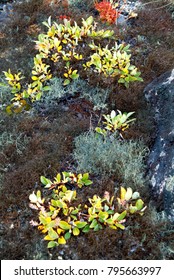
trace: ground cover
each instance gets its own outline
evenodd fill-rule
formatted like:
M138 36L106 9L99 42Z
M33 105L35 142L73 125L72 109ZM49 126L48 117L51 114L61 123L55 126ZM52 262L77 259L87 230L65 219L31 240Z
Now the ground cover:
M174 58L173 48L174 42L174 23L169 10L160 8L161 3L148 5L138 11L138 17L128 19L128 24L121 26L115 24L109 25L100 21L99 15L93 5L93 1L84 1L84 5L66 5L66 1L56 2L51 4L49 0L31 1L16 2L16 4L4 23L0 28L0 67L2 71L22 71L28 79L32 70L33 57L37 52L33 41L37 39L38 34L45 31L45 27L41 24L51 15L52 19L62 24L62 16L66 16L80 24L82 18L87 18L92 15L97 22L98 28L108 28L113 30L119 39L131 45L132 62L141 72L143 82L133 83L127 89L110 79L105 82L92 75L88 77L88 86L89 90L95 92L96 85L105 91L109 88L108 100L103 102L108 106L95 110L92 101L81 97L85 84L76 91L66 89L66 94L57 99L56 94L60 93L61 88L58 80L56 87L59 91L54 90L48 97L35 104L30 110L17 114L8 115L5 110L5 106L9 103L10 95L9 90L1 88L0 95L1 104L0 115L0 152L1 214L1 259L131 259L173 259L173 228L166 220L161 217L163 206L157 208L151 196L145 167L140 175L144 178L143 185L138 188L147 207L144 216L131 217L125 230L119 230L115 231L110 228L95 232L91 232L70 239L66 245L61 245L53 249L47 249L47 242L42 239L43 235L30 225L29 221L36 218L36 212L29 208L29 194L39 189L43 191L40 181L40 175L46 176L51 179L59 172L71 170L76 173L78 164L72 155L77 137L96 127L103 114L118 109L124 112L135 112L136 121L126 130L121 133L126 141L139 141L140 138L149 150L155 137L155 129L152 117L143 95L143 88L155 78L166 71L172 69ZM107 175L108 170L103 177L95 172L90 175L94 183L94 188L85 188L80 191L79 201L98 193L101 197L106 190L112 194L119 190L119 185L122 181L121 176L115 173ZM143 165L146 165L146 156L143 156ZM125 187L135 187L131 181L131 186L126 185ZM74 91L74 96L70 95Z

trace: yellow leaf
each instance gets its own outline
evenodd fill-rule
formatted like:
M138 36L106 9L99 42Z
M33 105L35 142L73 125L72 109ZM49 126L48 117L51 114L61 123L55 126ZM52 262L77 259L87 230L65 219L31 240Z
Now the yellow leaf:
M68 73L64 73L64 75L67 79L68 77Z
M32 80L38 80L38 77L36 76L32 76Z
M55 208L51 206L49 207L50 211L54 211L55 209Z
M124 200L125 198L126 193L126 189L122 187L121 188L121 200Z
M6 108L6 113L10 115L11 114L13 113L11 109L12 107L12 105L8 105Z
M64 40L63 38L62 43L67 44L67 40L65 38Z
M62 244L66 244L66 241L64 237L63 236L58 238L58 243L64 245Z
M64 232L64 230L60 228L59 229L58 227L57 232L59 235Z
M52 238L48 235L47 234L44 238L44 240L50 240L48 241L53 240L55 239Z
M126 74L130 73L129 72L127 68L123 68L122 71Z
M73 229L73 234L74 236L78 236L80 234L80 230L76 227L74 228Z
M46 217L46 222L48 223L52 221L51 218L52 217Z

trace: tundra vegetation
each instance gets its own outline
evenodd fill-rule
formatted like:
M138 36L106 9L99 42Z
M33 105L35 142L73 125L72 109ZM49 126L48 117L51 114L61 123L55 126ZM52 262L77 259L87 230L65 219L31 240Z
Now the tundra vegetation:
M157 259L173 259L173 227L167 220L163 211L163 202L157 206L149 188L147 172L147 158L155 137L155 130L152 114L148 107L143 94L144 87L155 78L172 67L174 59L173 47L174 43L174 23L172 17L172 3L163 8L166 3L162 1L149 3L143 0L138 12L129 12L123 25L119 24L119 17L124 14L124 6L127 2L117 1L69 0L65 1L33 0L12 3L12 10L7 12L4 24L0 28L1 73L0 102L0 157L1 207L2 217L0 230L2 234L1 251L1 259ZM172 181L170 177L168 188Z

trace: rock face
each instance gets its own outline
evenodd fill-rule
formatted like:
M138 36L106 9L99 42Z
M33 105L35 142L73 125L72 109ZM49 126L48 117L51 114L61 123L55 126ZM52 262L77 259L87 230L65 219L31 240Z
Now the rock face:
M156 124L156 137L155 142L150 154L149 159L149 169L150 181L153 194L158 201L162 200L164 208L168 218L172 222L174 222L174 68L173 70L164 74L155 80L145 88L145 91L144 91L146 99L154 112L154 117Z

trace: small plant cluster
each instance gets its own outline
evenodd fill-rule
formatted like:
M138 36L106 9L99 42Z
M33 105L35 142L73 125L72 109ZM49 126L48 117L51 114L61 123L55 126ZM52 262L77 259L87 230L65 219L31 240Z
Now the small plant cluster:
M48 21L43 23L48 29L47 34L40 34L36 43L36 47L39 53L34 58L34 65L32 70L31 83L26 84L22 84L21 81L24 77L20 73L16 74L12 74L10 70L4 73L12 92L15 97L11 100L14 102L9 109L9 110L13 109L14 105L23 107L27 106L26 99L33 101L40 99L44 91L50 90L48 83L53 76L64 77L64 85L68 85L71 81L79 78L79 69L93 74L94 73L108 77L117 77L118 83L122 83L128 88L129 82L136 81L142 81L140 74L135 66L130 63L131 56L129 53L129 46L115 44L110 50L108 46L103 48L95 43L94 40L112 38L115 31L107 30L96 30L96 25L93 21L93 17L91 16L85 20L82 18L82 27L78 26L76 22L72 25L70 20L64 19L64 24L51 23L51 16ZM84 45L88 48L90 55L86 58L84 51ZM86 39L90 39L90 43L86 42Z
M128 87L130 82L137 81L143 81L141 77L140 78L140 73L135 66L130 64L130 60L131 56L132 55L128 54L130 52L129 47L129 45L125 46L123 44L117 45L119 44L115 43L115 46L109 49L108 46L107 46L103 48L99 45L95 45L95 43L93 43L89 45L91 49L94 53L90 56L90 60L84 65L86 70L86 68L88 68L93 69L94 66L94 73L95 71L99 74L104 74L105 77L118 77L118 83L121 83Z
M119 17L119 13L116 9L114 3L113 5L113 1L111 1L103 0L103 1L98 3L97 1L95 4L95 9L99 12L100 16L100 18L101 20L110 24L112 24L116 23L117 18Z
M87 201L84 205L75 203L77 198L76 188L81 188L84 186L88 186L92 184L88 173L78 175L70 172L62 172L62 176L58 173L53 182L41 175L41 183L47 188L52 191L51 195L45 198L41 198L41 191L34 192L29 196L30 202L30 207L39 211L39 222L31 221L31 225L37 226L40 231L45 234L44 240L49 241L48 248L52 248L61 244L66 244L66 241L72 237L70 236L77 236L81 233L87 233L91 230L96 231L103 229L103 227L108 227L115 230L120 229L124 230L125 228L124 224L129 216L133 214L138 214L143 215L146 208L138 192L133 192L131 188L124 189L122 186L120 192L121 192L120 197L115 198L114 196L110 197L110 194L106 191L103 197L95 195Z
M117 110L118 113L116 113L113 109L110 114L107 115L103 115L105 121L103 121L104 128L96 127L95 130L96 132L101 134L105 136L106 136L107 132L109 132L113 133L117 131L120 132L126 130L129 126L130 123L135 121L136 120L135 118L131 119L129 119L134 113L135 112L123 113L121 111Z

